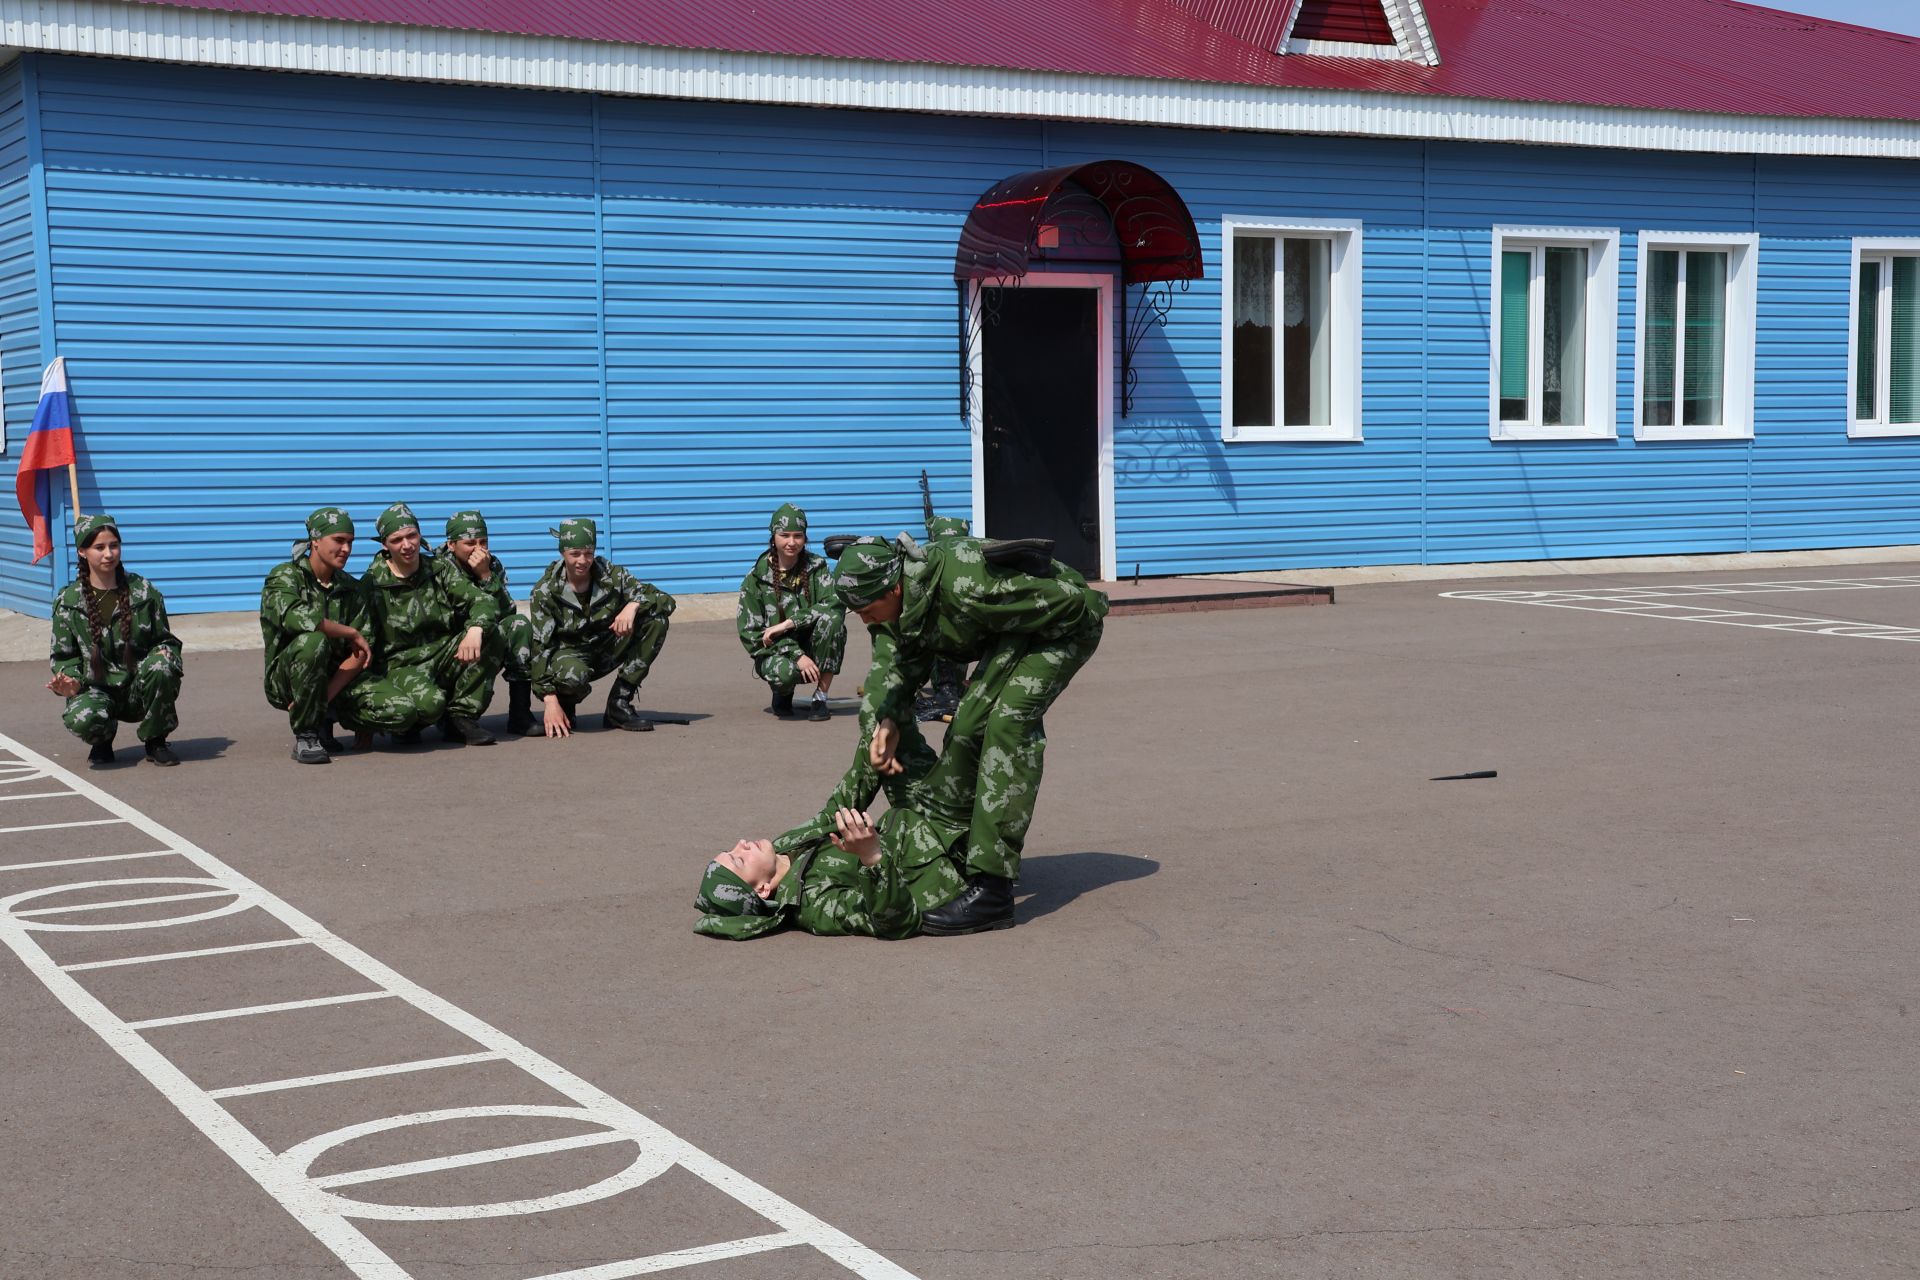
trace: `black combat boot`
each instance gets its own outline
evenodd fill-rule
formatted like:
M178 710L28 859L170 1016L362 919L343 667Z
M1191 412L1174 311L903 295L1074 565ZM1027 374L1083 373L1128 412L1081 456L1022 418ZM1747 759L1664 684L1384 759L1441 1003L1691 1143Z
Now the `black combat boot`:
M949 903L922 916L922 932L934 936L953 936L1014 927L1013 882L1007 878L983 873L969 874L966 888Z
M792 716L794 712L794 693L792 689L782 690L776 688L773 692L770 710L777 716L784 718Z
M493 745L496 741L495 737L474 719L464 716L448 715L443 722L443 733L449 740L458 741L474 746Z
M164 737L147 740L144 744L146 759L158 766L174 766L179 764L179 759Z
M327 764L331 762L318 732L311 730L295 733L292 759L303 764Z
M390 735L390 739L393 744L407 746L420 745L423 741L421 728L415 727L399 733Z
M603 726L608 729L618 729L635 732L652 731L652 721L637 716L632 700L638 688L624 680L617 680L612 685L603 717Z
M94 743L90 748L88 759L90 767L97 767L114 763L114 751L111 738L104 741Z
M509 733L517 735L529 734L535 730L535 720L531 711L530 682L522 680L509 680L507 685L508 691L508 709L507 728Z
M334 720L324 720L321 725L317 736L324 750L331 754L343 753L346 749L344 745L334 734Z

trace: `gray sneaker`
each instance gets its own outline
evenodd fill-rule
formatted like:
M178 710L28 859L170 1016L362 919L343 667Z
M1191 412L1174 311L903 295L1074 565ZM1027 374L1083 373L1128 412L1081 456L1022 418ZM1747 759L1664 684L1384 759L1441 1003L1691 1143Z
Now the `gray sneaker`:
M297 762L304 764L330 764L330 757L322 744L320 734L315 731L296 733L291 757Z

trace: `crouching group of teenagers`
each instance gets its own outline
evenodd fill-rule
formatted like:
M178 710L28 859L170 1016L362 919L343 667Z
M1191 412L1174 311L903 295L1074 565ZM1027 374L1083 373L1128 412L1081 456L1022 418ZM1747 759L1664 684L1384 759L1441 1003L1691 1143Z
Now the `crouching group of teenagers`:
M805 513L788 504L772 516L768 548L742 583L737 631L779 714L792 716L797 685L815 686L808 718L827 720L825 696L844 654L847 611L869 626L873 652L851 765L814 818L774 838L740 840L706 864L696 896L700 934L749 939L792 925L816 934L891 937L977 933L1014 924L1013 888L1045 761L1044 714L1099 645L1107 598L1036 546L975 540L958 520L930 520L928 539L838 538L836 564L808 551ZM651 730L632 702L663 646L675 599L597 554L594 522L570 518L555 531L560 554L530 593L530 617L517 612L479 511L450 516L439 552L425 551L419 522L406 504L394 504L376 522L380 548L360 580L345 574L356 531L343 509L315 510L289 557L266 575L260 607L267 700L290 715L294 760L319 765L346 747L333 736L337 724L367 747L378 732L413 742L427 726L471 746L495 741L480 723L500 674L506 676L509 731L567 737L593 681L614 675L602 719L607 729ZM122 566L119 530L108 515L78 521L79 575L54 601L51 690L67 700L64 722L106 764L118 721L137 721L148 760L169 766L183 661L158 589ZM920 734L914 700L937 671L972 665L938 752ZM890 806L876 823L866 811L883 791Z

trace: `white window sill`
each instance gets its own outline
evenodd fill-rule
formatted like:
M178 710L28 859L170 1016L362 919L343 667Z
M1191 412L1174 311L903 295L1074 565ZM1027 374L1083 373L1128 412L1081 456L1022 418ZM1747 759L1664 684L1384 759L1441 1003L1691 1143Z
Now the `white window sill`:
M1872 422L1851 422L1848 429L1848 438L1874 438L1911 437L1920 436L1920 422L1895 424Z
M1508 422L1496 422L1490 425L1489 439L1496 442L1562 441L1573 440L1612 440L1617 438L1617 428L1610 426L1537 426Z
M1649 442L1708 442L1747 441L1753 438L1751 425L1737 424L1732 426L1710 427L1636 427L1635 440Z
M1334 427L1256 427L1225 428L1222 433L1223 443L1266 442L1331 442L1362 443L1364 438L1359 431Z

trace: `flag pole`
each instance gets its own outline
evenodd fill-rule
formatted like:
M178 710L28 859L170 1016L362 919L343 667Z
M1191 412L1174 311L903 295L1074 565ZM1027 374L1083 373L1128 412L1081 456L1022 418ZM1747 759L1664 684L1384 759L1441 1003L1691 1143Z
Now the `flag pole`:
M77 463L69 462L67 468L69 477L71 502L74 522L77 527L81 517L80 499L77 472Z

